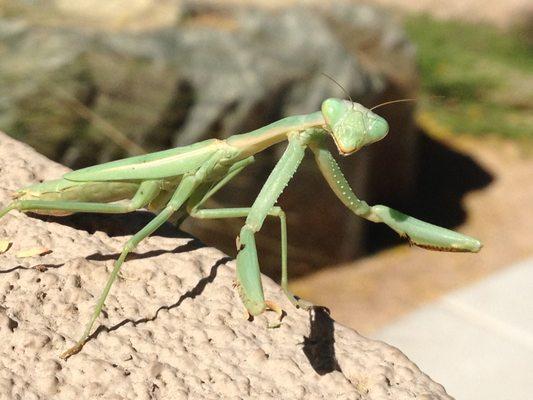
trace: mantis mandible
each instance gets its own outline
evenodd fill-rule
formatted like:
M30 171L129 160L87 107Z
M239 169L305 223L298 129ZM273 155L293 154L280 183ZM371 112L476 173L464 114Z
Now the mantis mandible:
M178 212L200 219L247 218L237 238L237 287L243 303L249 314L256 316L269 309L281 314L281 308L264 298L254 234L260 230L267 216L278 217L281 227L281 286L290 301L297 307L309 309L312 304L294 296L288 289L286 217L284 211L275 204L303 159L305 150L310 149L325 180L342 203L355 214L370 221L385 224L415 245L432 250L478 252L482 246L479 240L422 221L383 205L370 205L356 197L327 146L326 140L331 137L341 155L347 156L368 145L383 139L389 130L387 121L359 103L330 97L322 103L320 111L305 115L288 117L251 132L232 136L224 140L212 139L186 146L111 162L70 172L59 179L28 186L16 192L13 202L0 211L0 219L11 210L49 215L66 215L77 212L102 213L126 213L145 208L158 213L148 224L128 240L117 260L81 337L78 342L60 357L66 358L80 351L91 334L92 328L102 309L107 296L128 254L145 238ZM251 207L208 209L203 207L204 203L233 178L254 161L254 154L282 141L288 141L288 146L271 173Z

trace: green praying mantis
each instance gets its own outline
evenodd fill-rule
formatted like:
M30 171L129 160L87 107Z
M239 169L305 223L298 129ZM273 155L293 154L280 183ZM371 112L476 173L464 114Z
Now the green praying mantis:
M66 358L80 351L90 335L95 322L101 312L108 294L128 254L142 241L176 213L182 212L192 217L202 219L247 218L237 238L237 287L243 303L249 314L256 316L269 309L278 313L281 320L281 308L273 302L265 300L254 236L261 228L267 216L278 217L281 227L281 286L290 301L297 307L309 309L312 304L296 297L288 289L286 217L284 211L275 204L300 164L307 148L311 149L317 164L327 183L345 206L357 215L373 222L385 224L415 245L432 250L478 252L482 246L479 240L422 221L383 205L370 205L356 197L327 146L327 139L331 137L341 155L347 156L368 145L383 139L390 130L387 121L359 103L330 97L322 103L321 110L310 114L288 117L251 132L232 136L224 140L212 139L186 146L97 165L67 173L62 178L29 186L16 192L13 202L0 211L0 218L12 210L62 216L77 212L102 213L126 213L145 208L158 213L148 224L128 240L117 260L81 337L78 342L60 357ZM254 154L283 141L288 141L287 148L269 176L251 207L209 209L202 207L206 201L254 161Z

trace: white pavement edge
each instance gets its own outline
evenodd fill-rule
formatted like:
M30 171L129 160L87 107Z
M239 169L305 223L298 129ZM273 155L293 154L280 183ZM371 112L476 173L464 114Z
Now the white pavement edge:
M421 308L378 331L373 337L398 347L423 370L446 387L449 394L461 400L496 399L530 400L533 380L533 258L530 258L460 290L450 293L437 301Z

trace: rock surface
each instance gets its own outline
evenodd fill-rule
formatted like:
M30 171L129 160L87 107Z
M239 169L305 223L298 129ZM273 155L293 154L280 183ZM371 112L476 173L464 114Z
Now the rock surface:
M242 306L233 285L234 263L230 258L169 226L164 227L142 243L124 267L122 277L115 284L107 301L104 315L97 322L97 332L80 353L63 362L58 356L78 338L107 277L114 259L128 237L150 219L150 214L139 212L125 216L78 215L66 218L36 218L13 211L0 221L0 238L13 241L12 247L0 259L0 399L90 399L100 397L108 399L216 399L220 398L303 399L450 399L443 388L423 373L398 350L380 342L370 340L331 320L323 308L318 308L311 314L293 308L273 281L263 277L266 295L277 302L288 312L280 329L266 329L268 313L249 322L244 318ZM5 205L11 192L22 186L61 175L67 169L48 160L28 147L0 133L0 204ZM40 246L51 249L50 254L22 259L14 256L19 250Z

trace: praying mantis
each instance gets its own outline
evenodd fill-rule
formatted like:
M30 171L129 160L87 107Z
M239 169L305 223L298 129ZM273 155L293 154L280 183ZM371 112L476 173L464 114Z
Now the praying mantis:
M281 316L281 307L264 297L255 238L267 216L278 218L281 226L281 287L292 304L300 308L309 309L312 304L293 295L288 288L286 215L276 202L300 164L307 148L311 150L317 165L329 186L344 205L356 215L376 223L384 223L415 245L431 250L477 252L483 246L477 239L427 223L383 205L371 206L354 194L327 145L328 137L332 138L340 154L346 156L382 139L388 134L389 126L385 119L356 102L329 97L321 105L321 110L310 114L288 117L251 132L232 136L224 140L211 139L186 146L106 163L66 173L62 178L32 185L17 191L12 202L0 211L0 219L12 210L48 215L64 216L77 212L98 213L127 213L144 208L156 212L156 216L144 227L127 241L113 268L82 335L76 344L60 356L65 359L80 351L90 336L94 324L101 312L108 294L127 256L140 242L177 213L200 219L247 218L236 240L237 249L236 287L248 313L254 317L269 309ZM206 201L254 161L254 155L273 145L284 141L289 142L286 149L250 207L208 209L203 206Z

